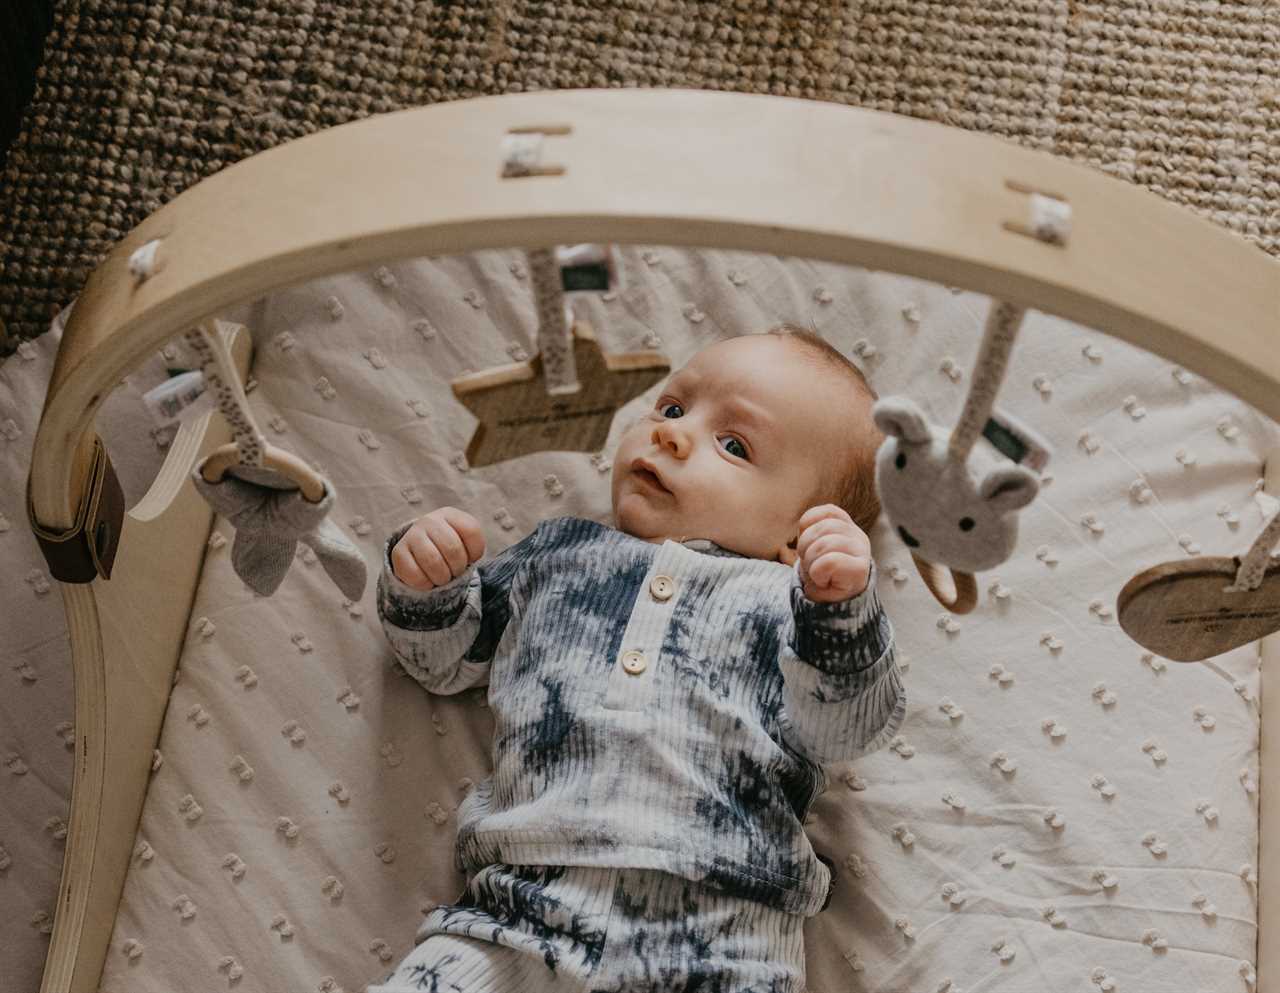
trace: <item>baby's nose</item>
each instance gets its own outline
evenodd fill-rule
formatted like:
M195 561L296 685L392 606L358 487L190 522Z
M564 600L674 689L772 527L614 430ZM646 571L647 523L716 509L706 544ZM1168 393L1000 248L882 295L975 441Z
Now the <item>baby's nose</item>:
M687 457L690 447L689 437L685 431L675 423L675 419L666 419L655 426L651 440L659 447L669 449L678 459Z

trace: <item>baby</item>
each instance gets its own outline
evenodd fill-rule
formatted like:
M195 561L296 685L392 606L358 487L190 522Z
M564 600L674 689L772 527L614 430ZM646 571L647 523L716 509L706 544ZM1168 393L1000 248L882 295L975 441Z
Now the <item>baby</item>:
M469 880L461 900L428 913L410 953L375 991L672 991L800 993L804 987L803 921L825 907L832 875L803 832L804 816L828 782L822 766L877 750L897 732L906 711L890 623L879 602L867 533L879 513L872 466L881 437L869 413L875 395L855 366L814 333L786 326L713 343L667 380L652 410L625 430L612 464L613 527L569 516L542 522L529 536L485 562L481 525L465 511L446 506L399 528L388 538L378 589L378 611L398 662L430 692L451 694L486 682L495 725L492 776L472 789L458 810L457 865Z

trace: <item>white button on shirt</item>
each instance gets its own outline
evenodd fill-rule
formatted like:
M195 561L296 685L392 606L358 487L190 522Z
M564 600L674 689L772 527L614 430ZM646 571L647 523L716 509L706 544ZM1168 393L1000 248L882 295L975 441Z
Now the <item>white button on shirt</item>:
M647 667L647 662L644 653L636 650L629 650L623 654L622 659L623 668L629 675L639 675L643 673Z
M650 584L650 592L654 599L661 602L664 602L670 599L674 593L675 585L674 581L671 577L664 575L658 575L653 578Z

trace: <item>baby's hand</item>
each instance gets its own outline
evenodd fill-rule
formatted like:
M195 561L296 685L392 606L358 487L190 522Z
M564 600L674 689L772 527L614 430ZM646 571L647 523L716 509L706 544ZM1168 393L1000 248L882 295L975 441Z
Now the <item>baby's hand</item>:
M801 518L799 524L801 531L796 550L800 560L800 575L805 595L814 602L838 602L857 596L865 590L871 571L870 540L844 510L831 503L811 508Z
M478 521L468 513L449 505L433 511L416 520L398 541L391 554L392 569L396 577L411 587L427 590L444 585L462 573L468 565L482 558L485 548L485 540Z

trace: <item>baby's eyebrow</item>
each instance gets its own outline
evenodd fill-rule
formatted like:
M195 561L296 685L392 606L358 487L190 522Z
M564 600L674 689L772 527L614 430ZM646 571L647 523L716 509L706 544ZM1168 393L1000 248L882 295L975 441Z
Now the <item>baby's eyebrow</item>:
M766 410L739 397L730 395L721 397L722 402L744 421L763 433L772 434L776 429L776 423ZM669 389L677 386L695 393L702 377L683 369L672 375L665 387Z
M725 404L730 407L744 420L751 424L756 428L769 434L775 429L775 423L764 409L736 397L725 397Z

